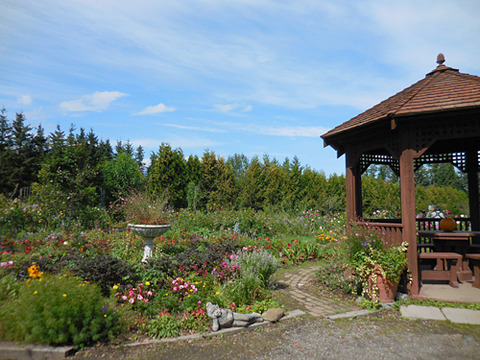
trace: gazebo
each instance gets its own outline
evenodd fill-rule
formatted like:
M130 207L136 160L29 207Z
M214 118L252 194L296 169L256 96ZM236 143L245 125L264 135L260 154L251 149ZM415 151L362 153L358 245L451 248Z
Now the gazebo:
M361 176L371 164L386 164L400 177L401 199L401 221L380 222L375 225L383 230L391 243L397 244L406 241L409 245L407 254L409 267L413 279L410 289L411 295L418 295L420 289L417 247L417 227L415 201L414 172L425 164L449 162L461 171L468 174L470 222L467 226L472 230L480 230L479 180L478 175L480 165L480 77L462 73L458 70L444 65L445 59L442 53L437 56L438 66L419 81L321 136L324 141L324 146L332 146L337 152L337 156L346 155L346 201L347 221L351 222L363 219L362 208L362 183Z

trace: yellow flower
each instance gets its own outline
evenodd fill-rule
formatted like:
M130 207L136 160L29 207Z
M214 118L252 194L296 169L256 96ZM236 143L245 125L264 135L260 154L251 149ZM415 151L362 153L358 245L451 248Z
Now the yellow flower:
M218 292L216 292L216 295L220 295L220 293Z
M114 285L113 288L115 290L119 289L118 288L118 285Z
M166 293L165 296L168 296L170 294Z
M191 297L189 294L188 297Z
M67 294L63 294L63 297L67 297Z
M148 282L145 282L146 287L147 286L150 286L151 285L150 282L146 281Z
M105 319L107 316L105 313L104 315Z
M38 294L38 291L34 291L33 295L34 293L35 295Z
M32 264L27 270L28 272L30 277L35 278L41 278L43 274L43 272L40 272L36 264Z

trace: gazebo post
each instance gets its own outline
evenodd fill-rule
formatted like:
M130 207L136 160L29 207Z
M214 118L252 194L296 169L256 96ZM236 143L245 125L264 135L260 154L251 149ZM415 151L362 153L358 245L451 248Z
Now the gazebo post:
M478 159L477 151L475 149L471 149L466 152L466 164L468 179L469 201L469 207L472 230L476 231L480 230L480 211L479 196Z
M401 203L402 225L402 239L408 243L407 257L409 270L412 276L412 282L409 288L412 295L418 295L419 291L419 287L417 255L417 245L415 209L414 167L414 160L415 150L404 148L401 154L399 163L400 169Z
M346 204L347 226L350 226L350 223L362 217L362 187L360 167L360 163L358 157L353 155L352 152L347 151L346 156Z

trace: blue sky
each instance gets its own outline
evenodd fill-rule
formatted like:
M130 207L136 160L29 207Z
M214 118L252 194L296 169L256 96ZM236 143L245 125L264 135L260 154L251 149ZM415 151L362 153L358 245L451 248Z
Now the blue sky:
M58 124L67 132L72 123L87 130L91 128L102 139L127 141L145 147L147 159L164 142L182 150L186 156L193 154L202 155L207 149L225 157L239 153L250 157L267 155L280 161L297 156L303 165L327 174L344 173L344 157L337 159L333 149L324 147L320 135L421 79L436 66L436 57L439 52L445 53L446 65L480 76L480 2L476 0L348 1L213 0L195 1L168 0L108 1L0 0L0 107L6 107L8 118L13 119L16 112L24 112L28 122L34 126L41 124L49 134Z

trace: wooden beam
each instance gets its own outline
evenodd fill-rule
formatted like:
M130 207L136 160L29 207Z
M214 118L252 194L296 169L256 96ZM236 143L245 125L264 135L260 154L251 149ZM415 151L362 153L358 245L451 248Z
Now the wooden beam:
M409 270L412 276L412 282L409 287L409 290L412 295L418 295L419 291L419 284L417 252L416 220L415 213L415 199L414 176L414 160L415 150L406 148L406 142L404 142L405 147L400 156L400 174L401 196L401 205L402 223L403 227L402 234L403 241L408 243L407 257Z
M476 231L480 230L480 209L479 182L478 171L479 171L477 149L473 149L466 152L466 166L468 177L469 201L469 206L472 230Z
M347 152L346 157L346 203L347 221L347 225L356 220L362 216L362 202L361 181L360 164L359 157L351 152Z

